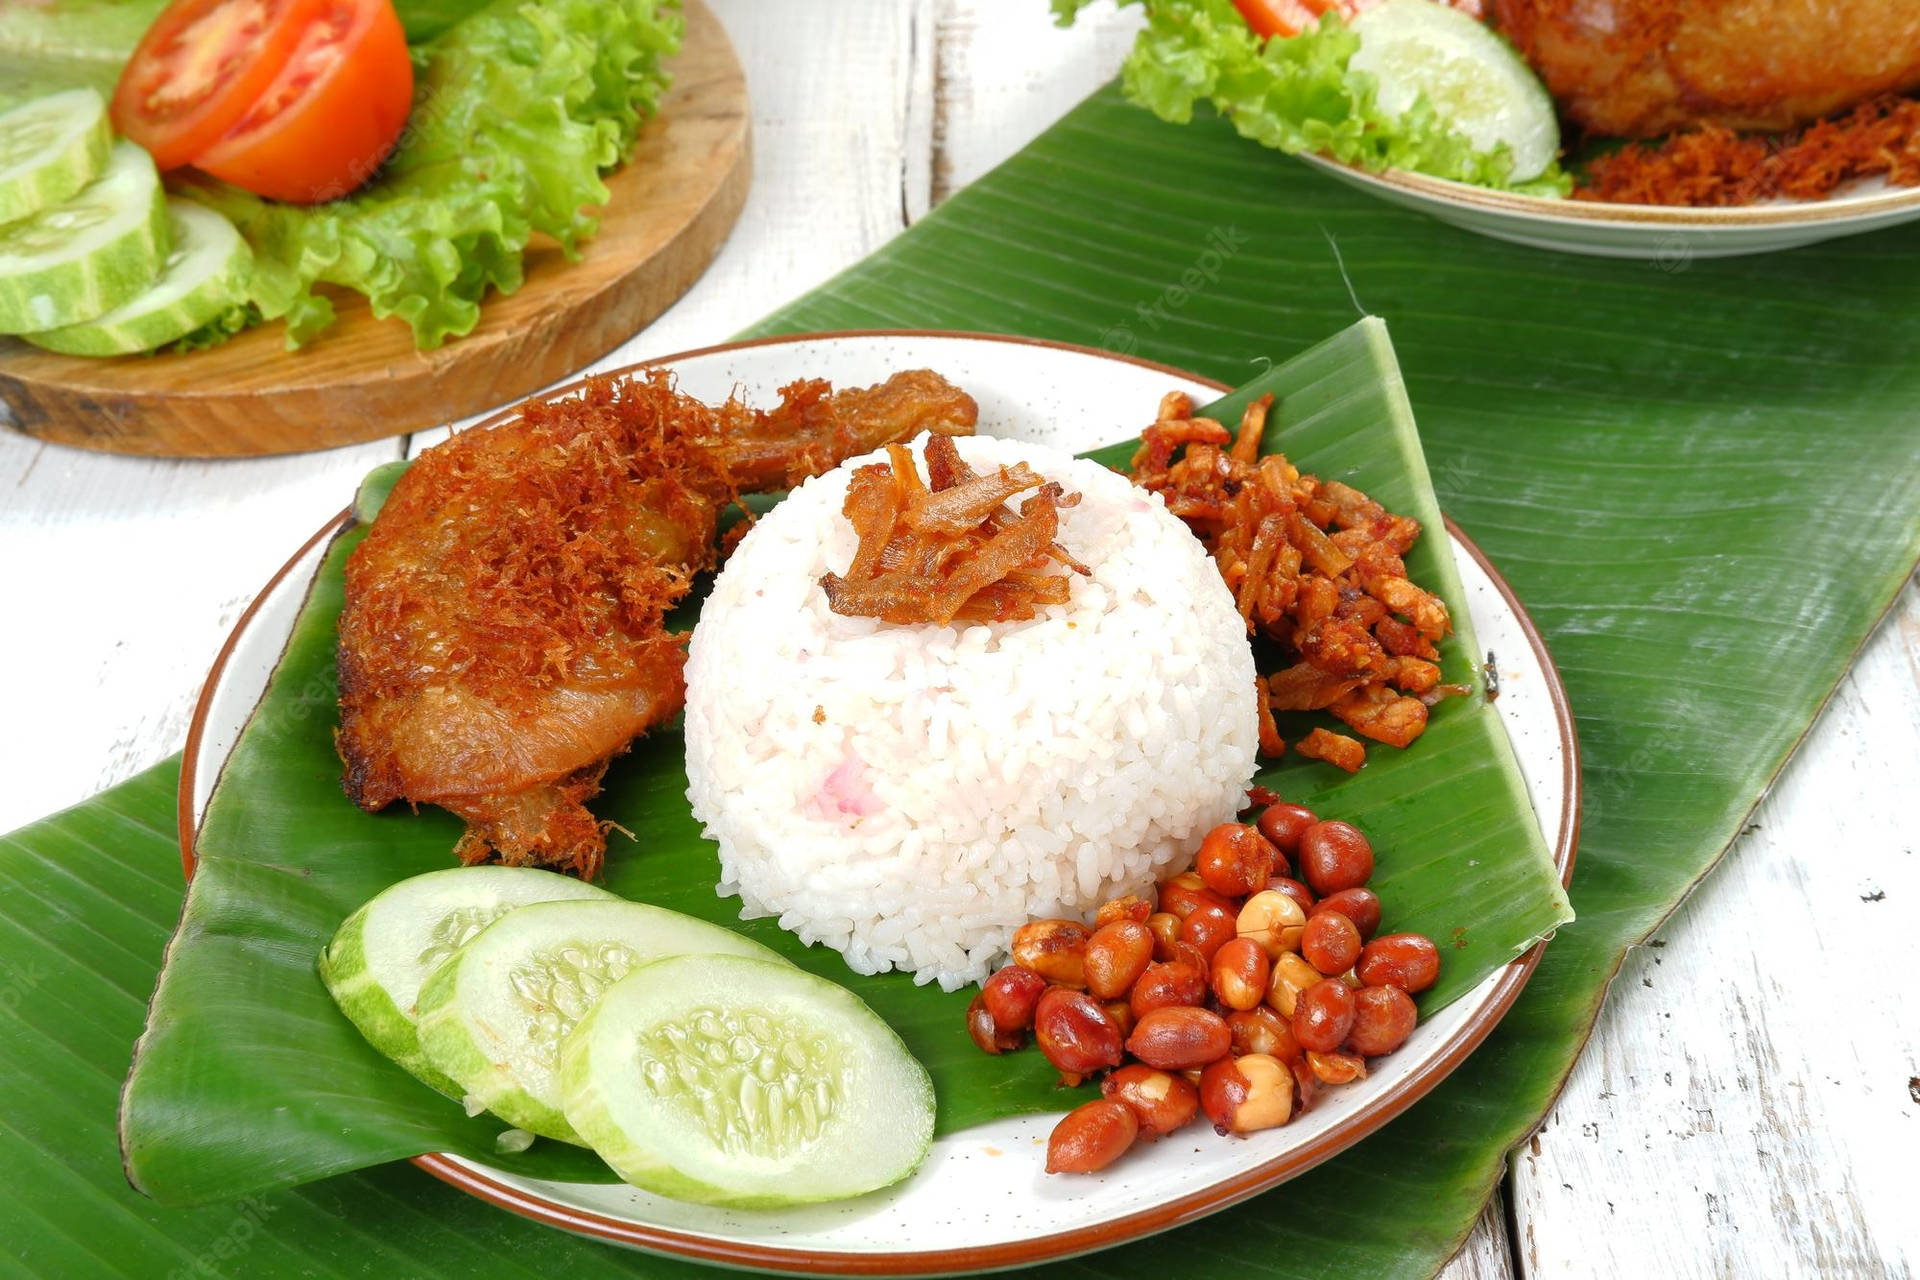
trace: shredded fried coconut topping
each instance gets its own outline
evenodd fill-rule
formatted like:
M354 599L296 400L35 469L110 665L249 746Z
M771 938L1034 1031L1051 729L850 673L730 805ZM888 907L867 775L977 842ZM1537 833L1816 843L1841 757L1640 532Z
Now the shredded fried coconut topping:
M1445 602L1409 582L1402 558L1421 533L1418 521L1390 513L1357 489L1303 474L1280 453L1259 454L1272 395L1248 405L1236 436L1216 420L1194 417L1191 398L1176 391L1162 399L1156 422L1145 430L1131 466L1135 483L1159 495L1208 547L1251 633L1273 641L1292 664L1260 678L1260 750L1275 757L1287 749L1271 713L1324 709L1365 737L1405 748L1425 730L1429 707L1442 696L1468 692L1464 686L1441 684L1436 645L1452 628ZM1364 763L1364 746L1356 740L1318 727L1295 750L1352 772Z
M906 445L888 445L889 463L860 467L853 475L843 507L859 538L857 553L845 574L827 574L820 580L833 612L903 624L1022 621L1033 617L1045 606L1067 603L1071 581L1061 568L1086 576L1090 571L1056 543L1060 511L1080 501L1021 462L986 475L977 474L962 460L951 438L935 435L925 448L928 475L923 480ZM1016 513L1008 501L1026 492Z
M1574 198L1589 201L1696 206L1737 206L1780 198L1817 201L1850 183L1878 177L1895 186L1920 185L1920 99L1885 96L1863 103L1848 113L1779 135L1742 134L1709 123L1675 134L1656 144L1629 145L1592 161Z

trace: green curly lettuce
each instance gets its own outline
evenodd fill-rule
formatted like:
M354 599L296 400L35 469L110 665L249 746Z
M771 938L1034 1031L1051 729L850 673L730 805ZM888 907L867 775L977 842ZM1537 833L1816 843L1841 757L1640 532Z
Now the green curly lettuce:
M1450 128L1423 96L1406 112L1391 116L1378 107L1375 77L1347 66L1361 43L1336 13L1325 13L1318 25L1290 38L1264 39L1254 34L1229 0L1120 0L1144 5L1147 21L1123 67L1122 84L1129 99L1173 124L1190 122L1196 104L1204 101L1229 119L1241 135L1288 154L1315 153L1373 172L1395 168L1490 188L1537 195L1566 195L1572 183L1557 164L1527 182L1510 183L1511 157L1504 144L1490 152L1477 149L1464 135ZM1092 0L1051 0L1057 20L1065 26Z
M472 330L488 289L511 292L523 282L523 252L535 231L553 237L571 258L598 227L589 210L609 199L600 173L629 157L641 122L653 113L668 81L660 62L677 48L683 26L675 0L497 0L414 49L416 88L413 110L396 151L368 186L341 200L305 207L276 203L201 175L180 179L179 192L224 214L241 230L256 254L251 301L263 319L286 318L289 347L307 342L331 325L335 311L323 285L365 294L376 316L404 319L422 350Z

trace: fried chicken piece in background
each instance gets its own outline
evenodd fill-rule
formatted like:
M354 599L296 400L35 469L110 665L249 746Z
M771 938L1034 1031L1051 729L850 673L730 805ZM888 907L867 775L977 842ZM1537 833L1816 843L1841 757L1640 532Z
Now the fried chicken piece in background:
M1740 130L1779 131L1842 110L1876 96L1920 88L1920 5L1911 0L1489 0L1490 17L1540 75L1565 115L1591 134L1649 138L1705 122Z

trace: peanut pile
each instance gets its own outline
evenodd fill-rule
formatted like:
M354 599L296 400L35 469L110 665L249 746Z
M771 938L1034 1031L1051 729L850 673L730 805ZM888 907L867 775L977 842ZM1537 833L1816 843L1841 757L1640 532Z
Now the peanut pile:
M1244 1134L1281 1125L1310 1106L1320 1088L1365 1078L1367 1061L1404 1044L1418 1020L1412 996L1438 980L1440 953L1430 938L1408 932L1379 936L1381 901L1366 885L1374 870L1373 851L1365 836L1346 822L1321 820L1304 806L1275 802L1261 811L1256 824L1223 823L1204 837L1193 868L1160 885L1155 903L1131 894L1101 905L1092 928L1064 918L1035 921L1015 932L1011 962L989 977L967 1011L968 1033L983 1051L996 1054L1019 1049L1030 1035L1069 1087L1105 1070L1101 1097L1065 1115L1049 1139L1047 1172L1091 1172L1107 1167L1137 1141L1171 1134L1203 1112L1219 1134Z

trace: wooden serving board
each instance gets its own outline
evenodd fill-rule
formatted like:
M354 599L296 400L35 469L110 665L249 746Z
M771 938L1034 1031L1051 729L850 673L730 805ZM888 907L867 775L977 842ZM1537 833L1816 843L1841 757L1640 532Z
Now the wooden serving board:
M686 32L659 115L642 130L632 162L606 179L612 198L580 260L570 263L554 243L538 236L526 253L526 281L514 294L487 299L477 328L431 352L416 351L408 325L398 319L376 320L359 294L337 293L338 321L309 346L288 352L282 323L263 324L214 349L187 353L102 359L65 357L0 338L0 395L21 430L48 440L94 450L158 456L253 456L328 448L440 424L513 400L577 370L634 334L686 292L716 255L744 203L751 167L749 103L744 75L722 25L701 0L685 0Z

